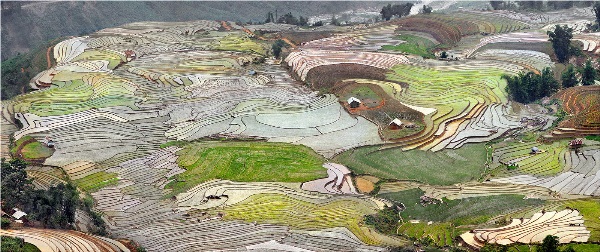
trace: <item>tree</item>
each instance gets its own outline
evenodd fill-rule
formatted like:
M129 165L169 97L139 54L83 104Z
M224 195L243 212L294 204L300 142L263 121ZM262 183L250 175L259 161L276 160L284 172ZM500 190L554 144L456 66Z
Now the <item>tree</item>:
M582 78L582 83L584 86L587 85L592 85L597 77L597 73L592 64L590 60L587 60L583 69L581 72Z
M536 98L546 97L544 96L549 96L557 91L558 91L559 87L560 87L558 81L554 78L554 74L550 67L545 67L547 68L544 68L540 77L540 85L541 90L537 91L539 92L539 96Z
M491 7L495 10L499 10L504 9L504 1L490 1L490 3Z
M338 20L337 19L335 15L333 15L330 22L332 26L333 25L338 26L340 25Z
M552 46L559 62L563 63L569 59L571 54L573 51L571 44L572 35L573 29L566 26L566 25L562 26L556 25L554 31L548 31L547 33L550 37L549 41L552 42Z
M506 246L495 244L490 243L486 243L480 250L479 252L506 252L508 251L508 247Z
M33 188L31 180L27 178L27 174L25 170L26 166L25 162L19 159L14 159L8 162L2 157L0 170L1 176L1 194L3 202L2 207L7 212L13 208L22 206L19 204L28 198L28 194Z
M520 10L521 9L528 10L541 10L543 7L543 2L541 1L520 1L518 2Z
M308 22L308 18L304 18L303 16L300 16L298 20L298 24L296 25L302 26L306 26Z
M573 87L577 85L579 81L578 80L576 77L576 72L574 67L572 66L574 65L569 65L566 70L566 71L562 73L561 77L562 83L562 87L564 88L568 88Z
M419 11L424 14L428 14L432 12L432 7L431 7L427 5L423 5L423 8Z
M268 12L267 17L265 21L265 23L268 23L275 22L275 17L274 19L273 14L272 12Z
M558 246L559 244L558 237L550 235L549 235L545 237L542 244L539 248L538 251L543 252L559 252Z
M380 13L383 16L381 17L387 21L389 21L393 15L392 11L392 7L391 4L387 4L389 5L383 7Z
M600 2L596 2L593 7L593 12L594 10L595 16L596 24L600 25Z
M272 45L273 55L274 53L275 58L279 58L282 50L282 48L286 46L286 44L283 40L279 39Z

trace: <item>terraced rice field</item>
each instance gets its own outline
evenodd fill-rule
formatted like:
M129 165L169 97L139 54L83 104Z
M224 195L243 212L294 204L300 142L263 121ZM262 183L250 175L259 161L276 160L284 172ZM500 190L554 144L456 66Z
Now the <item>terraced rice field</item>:
M417 15L409 17L405 19L399 19L391 23L398 25L397 31L415 31L427 33L434 37L438 41L443 44L450 45L454 45L464 36L482 33L490 34L511 32L523 29L528 28L528 24L518 21L505 18L492 18L486 15L482 15L467 12L459 13L449 14L439 14Z
M563 170L565 153L569 151L567 141L559 141L551 144L541 144L534 142L526 142L522 143L516 142L504 142L493 146L494 149L493 160L498 163L505 164L517 163L519 167L515 172L537 175L550 175L555 174ZM533 147L537 147L542 153L535 154L531 154ZM561 157L563 160L561 163Z
M494 243L504 245L508 245L516 242L529 244L530 243L539 243L548 235L557 236L560 243L581 242L586 242L589 238L590 232L582 225L583 221L579 211L567 209L559 212L554 211L537 213L529 219L513 219L509 225L500 228L482 229L475 229L460 236L469 245L476 248L481 248L486 243Z
M600 108L600 87L596 86L579 86L563 90L554 95L554 97L560 99L563 103L564 109L569 115L566 120L562 121L552 134L558 137L564 137L577 136L585 134L600 134L600 114L597 113Z
M121 243L115 240L105 237L90 235L81 232L69 230L39 229L35 228L23 228L25 229L12 230L0 229L0 234L3 236L16 237L23 238L25 242L32 244L42 251L100 251L123 252L127 252L131 251Z
M421 240L426 237L430 238L435 246L439 247L443 247L450 246L454 244L454 240L457 235L456 231L450 224L446 223L436 223L432 224L424 223L414 223L408 222L400 225L397 231L398 233L414 239Z
M430 68L406 65L400 65L393 68L393 72L386 77L390 80L397 82L407 83L409 87L392 96L403 103L423 112L424 118L425 130L419 134L406 139L400 139L393 146L400 146L406 149L412 149L437 150L447 147L456 147L462 145L469 137L473 137L477 141L485 141L498 136L494 134L516 127L516 123L506 118L502 107L506 107L507 99L504 91L505 81L500 78L502 70L491 67L482 68L470 66L465 68L458 66ZM480 126L470 124L483 120L490 121L487 125L487 131ZM481 113L490 108L491 114ZM465 130L466 136L457 135Z
M365 243L374 245L381 244L366 228L360 224L360 216L375 213L374 206L367 205L353 198L347 198L336 200L331 200L317 204L304 201L296 200L287 196L267 194L263 194L250 197L246 201L234 206L224 209L225 215L224 219L242 219L246 221L265 223L284 224L288 224L295 228L310 230L328 228L336 226L341 226L346 227L356 235Z

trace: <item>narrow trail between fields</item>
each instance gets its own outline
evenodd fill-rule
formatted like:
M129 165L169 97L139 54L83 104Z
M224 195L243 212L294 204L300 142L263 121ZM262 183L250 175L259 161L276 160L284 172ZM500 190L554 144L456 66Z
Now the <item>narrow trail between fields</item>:
M51 61L50 58L50 52L53 47L54 46L49 46L51 47L48 47L46 55L47 63L47 67L48 69L52 67Z

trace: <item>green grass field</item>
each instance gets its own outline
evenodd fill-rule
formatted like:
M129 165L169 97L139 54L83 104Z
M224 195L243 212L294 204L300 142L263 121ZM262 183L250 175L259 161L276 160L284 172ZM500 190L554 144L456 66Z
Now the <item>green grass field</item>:
M115 173L109 173L101 171L87 176L83 178L75 180L74 182L77 186L79 188L87 192L94 192L99 190L104 187L112 185L116 185L118 181L117 174Z
M36 141L25 144L26 145L22 146L21 153L23 158L28 159L38 159L50 157L54 152L54 150L45 146L45 145L37 141ZM22 136L19 140L15 141L14 147L11 149L11 153L14 157L17 153L18 148L26 142L33 139L31 136Z
M456 226L478 224L484 223L492 217L508 212L531 206L536 206L543 205L544 201L537 199L530 199L524 200L522 195L500 195L468 198L460 200L446 200L441 204L431 204L424 207L419 204L419 197L423 195L423 191L419 189L411 189L409 190L393 193L379 194L380 197L387 198L405 205L406 209L400 215L406 220L414 219L438 222L449 222Z
M406 52L407 53L421 56L425 58L435 58L435 55L430 50L436 46L431 40L417 36L411 35L401 35L396 38L407 42L396 45L386 45L381 48L384 50L389 50Z
M250 52L256 53L262 55L266 55L266 49L260 44L256 42L256 41L244 36L233 35L229 35L221 39L217 44L213 46L213 49L218 50L231 51Z
M444 200L444 204L432 204L424 207L419 204L419 198L424 192L417 188L394 193L381 194L378 196L402 203L407 207L402 213L402 217L406 219L414 219L441 222L450 222L456 226L478 224L486 222L492 217L511 211L531 206L536 206L543 205L544 201L537 199L530 199L524 200L522 195L500 195L468 198L460 200Z
M456 150L443 150L436 152L417 150L403 151L399 148L389 149L378 151L379 146L362 147L347 151L337 156L334 161L348 166L355 174L369 174L383 179L416 180L425 183L439 185L449 185L462 182L471 181L479 178L484 170L484 164L486 160L485 144L468 144Z
M398 234L402 234L406 236L414 239L421 242L425 239L422 238L429 237L431 240L432 244L438 247L451 246L455 237L461 233L456 229L449 223L434 223L430 225L426 223L411 223L407 222L400 225L397 230Z
M343 98L341 99L345 101L352 97L358 98L365 106L370 107L375 107L381 103L382 99L382 98L375 93L369 86L365 85L364 85L353 89L349 92L345 94Z
M453 240L459 235L476 225L485 223L492 217L527 207L544 205L544 201L536 199L530 199L524 200L522 195L502 195L468 198L460 200L449 200L445 199L442 204L432 204L424 206L419 204L420 198L424 193L421 189L416 188L399 192L382 194L377 196L392 200L398 203L403 203L407 208L399 214L405 223L400 223L396 232L421 242L425 236L431 238L432 245L439 247L449 246L453 244ZM420 220L420 223L410 223L409 220ZM433 224L428 225L427 221L433 221Z
M176 176L176 180L166 186L173 189L173 193L183 192L202 182L212 179L225 179L234 181L249 182L271 181L288 182L304 182L327 176L326 169L322 167L324 159L312 150L305 146L282 143L254 142L213 142L195 142L183 145L184 149L178 152L179 157L177 163L187 171Z

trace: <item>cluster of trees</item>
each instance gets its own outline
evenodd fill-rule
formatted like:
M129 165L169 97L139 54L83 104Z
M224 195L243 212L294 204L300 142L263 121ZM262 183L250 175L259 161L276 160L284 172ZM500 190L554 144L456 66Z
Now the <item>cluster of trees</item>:
M412 7L414 3L405 3L401 4L397 4L393 5L389 4L388 5L383 7L380 13L383 16L381 17L387 21L388 21L394 16L398 17L398 18L409 15Z
M91 211L91 205L94 202L84 202L79 198L79 194L75 186L70 183L55 185L46 190L35 189L25 170L27 164L23 160L16 159L9 161L2 159L0 170L2 177L0 178L1 182L2 210L6 212L11 212L13 208L18 208L26 213L28 220L37 222L45 228L68 229L72 228L75 221L75 213L77 208L81 208L85 211L89 213L93 221L97 228L95 232L99 234L105 234L105 225L99 214ZM6 225L5 220L2 225Z
M9 99L24 92L29 91L29 81L36 75L47 68L46 53L47 48L57 43L60 39L55 39L42 44L34 49L27 53L17 55L1 62L1 99L4 100ZM54 60L52 56L50 60Z
M580 69L576 69L573 65L569 65L565 71L561 74L562 86L564 88L568 88L576 86L580 83L585 86L594 84L595 80L598 78L598 74L591 61L587 60L584 66ZM577 79L577 73L580 73L581 79Z
M308 18L302 17L304 16L299 16L299 18L294 17L291 12L285 14L279 17L278 18L276 14L274 18L274 16L272 12L268 12L267 17L265 21L265 23L271 23L269 22L279 23L290 24L295 25L304 26L308 24Z
M574 7L589 7L593 5L595 1L490 1L491 7L495 10L555 10L568 9Z
M559 89L559 82L553 78L554 74L550 68L545 68L540 75L531 72L526 73L522 72L515 76L505 75L501 77L507 80L507 85L506 90L514 100L523 103L529 103L552 94Z

